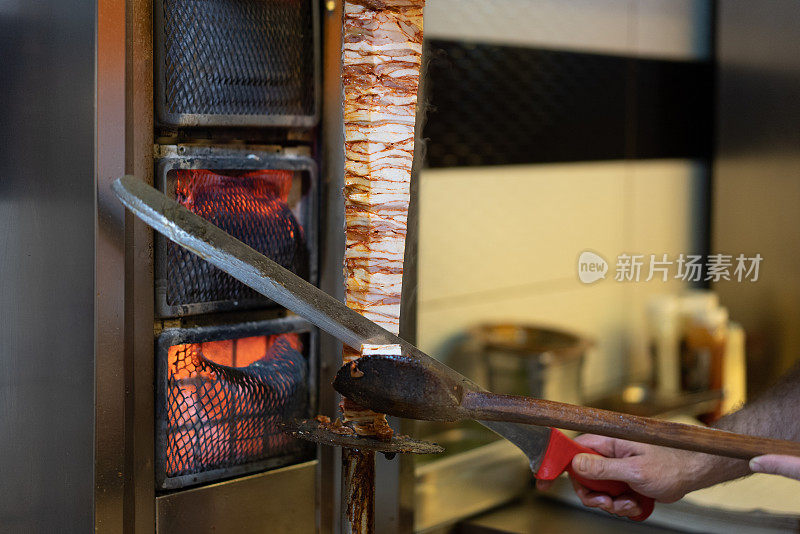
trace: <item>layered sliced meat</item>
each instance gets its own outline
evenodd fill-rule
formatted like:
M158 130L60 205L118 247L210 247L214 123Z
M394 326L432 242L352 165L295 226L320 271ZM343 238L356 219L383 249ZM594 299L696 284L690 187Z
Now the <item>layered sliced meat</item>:
M347 0L344 5L343 78L344 87L346 251L344 268L347 305L392 332L398 334L410 182L415 138L414 131L422 47L422 11L425 0ZM391 435L384 417L344 399L343 410L345 420L353 423L357 433L386 437ZM345 364L360 357L360 347L346 347L343 355Z

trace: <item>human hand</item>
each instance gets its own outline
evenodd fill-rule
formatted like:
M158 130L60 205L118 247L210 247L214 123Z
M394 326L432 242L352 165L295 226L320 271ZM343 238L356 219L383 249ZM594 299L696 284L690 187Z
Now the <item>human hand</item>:
M749 464L750 469L755 472L779 475L798 480L800 480L800 457L777 455L764 455L752 459Z
M625 482L635 491L643 495L655 498L658 502L674 502L690 491L699 487L695 479L702 468L705 455L593 435L582 435L574 441L593 449L602 455L579 454L572 459L572 468L576 473L586 478L601 480L616 480ZM591 491L573 480L573 487L584 505L598 508L623 517L635 517L643 513L638 503L629 496L612 497L606 494ZM537 481L537 488L544 490L552 486L552 481Z

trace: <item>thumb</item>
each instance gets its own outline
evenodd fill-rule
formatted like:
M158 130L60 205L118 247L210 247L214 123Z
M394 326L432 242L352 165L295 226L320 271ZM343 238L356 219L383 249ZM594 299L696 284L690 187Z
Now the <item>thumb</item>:
M751 459L749 466L752 471L757 472L780 475L795 479L800 480L800 457L777 455L765 455Z
M585 478L597 480L616 480L626 482L632 482L635 477L633 466L631 464L631 459L625 458L621 459L613 458L607 458L599 455L583 453L575 456L572 461L572 467L575 473Z

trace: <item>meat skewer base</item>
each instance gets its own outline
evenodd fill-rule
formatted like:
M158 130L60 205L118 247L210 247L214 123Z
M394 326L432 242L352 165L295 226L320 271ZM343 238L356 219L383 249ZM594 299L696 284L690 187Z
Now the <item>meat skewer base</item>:
M315 419L309 419L284 423L281 425L283 430L293 436L325 445L334 446L364 451L378 452L392 456L398 453L435 454L443 452L444 448L435 443L404 436L394 435L391 439L384 441L373 437L354 434L343 434L332 430L322 423Z

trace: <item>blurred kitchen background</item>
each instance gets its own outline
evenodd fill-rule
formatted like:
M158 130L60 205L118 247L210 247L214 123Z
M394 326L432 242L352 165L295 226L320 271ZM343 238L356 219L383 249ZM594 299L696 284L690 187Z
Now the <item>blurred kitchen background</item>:
M264 177L286 172L304 193L292 210L307 233L309 268L325 291L341 296L343 251L341 57L342 0L0 0L0 180L0 532L57 532L346 532L339 451L329 447L288 453L274 415L296 407L336 418L338 401L328 383L342 362L339 343L268 303L239 306L238 288L168 307L164 289L166 272L193 277L198 271L167 265L162 242L111 197L110 181L126 172L173 194L172 171L257 170ZM415 181L419 196L410 216L402 336L495 391L525 394L704 424L763 392L800 354L800 0L426 0L425 60ZM762 474L691 494L678 503L658 506L648 522L636 524L580 507L565 476L548 492L536 492L527 460L516 448L475 424L449 425L392 420L398 432L443 443L447 451L438 457L376 459L376 532L426 534L684 532L800 532L800 482ZM247 338L288 335L303 342L296 396L252 414L250 402L224 402L230 416L202 406L197 384L239 392L236 380L167 370L190 346L224 366L238 361ZM676 279L679 255L728 255L730 281ZM615 281L618 259L641 254L639 281ZM647 279L651 255L670 260L668 281ZM270 222L272 212L239 202L229 213ZM762 258L758 271L735 281L736 257ZM580 257L595 267L582 275L606 277L585 284L579 277ZM193 459L168 471L169 449ZM189 407L189 420L166 408ZM228 201L211 202L223 214Z
M422 349L443 356L453 338L475 324L490 321L516 321L565 327L595 339L596 347L586 360L584 380L587 395L599 394L647 376L649 369L644 325L646 303L652 295L679 292L688 286L679 280L615 283L613 268L618 254L701 254L708 250L708 213L713 112L712 3L707 1L527 1L429 0L426 9L426 38L430 57L427 82L427 165L420 177L419 301L418 340ZM594 250L610 262L610 277L585 286L577 277L577 258L583 250Z
M419 181L418 346L493 388L646 414L690 417L709 422L762 391L794 363L800 353L800 288L797 275L800 258L800 55L800 4L793 1L697 0L428 0L425 13L427 76L424 82L426 151ZM423 529L448 522L447 485L461 497L451 515L467 515L510 496L510 471L484 464L477 452L487 439L478 428L421 424L424 433L441 441L476 445L466 457L447 460L452 478L419 461L416 527ZM675 279L678 255L732 255L731 281L712 282L704 269L699 281ZM588 250L609 262L605 278L588 285L578 279L578 256ZM640 281L616 281L615 268L620 254L644 255ZM737 255L762 258L757 281L738 281L733 274ZM646 283L650 255L671 260L667 282L658 274ZM494 443L486 455L513 463L514 452ZM472 510L464 493L476 493ZM576 372L574 352L583 356Z

